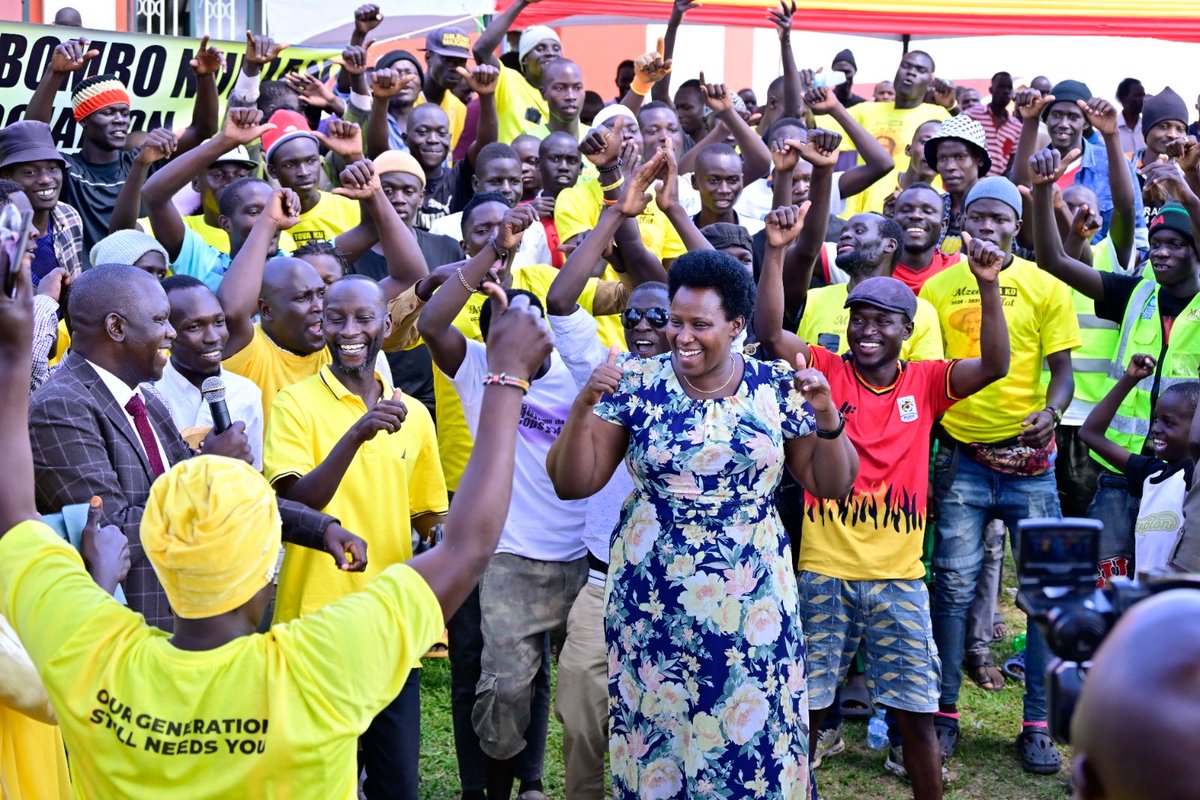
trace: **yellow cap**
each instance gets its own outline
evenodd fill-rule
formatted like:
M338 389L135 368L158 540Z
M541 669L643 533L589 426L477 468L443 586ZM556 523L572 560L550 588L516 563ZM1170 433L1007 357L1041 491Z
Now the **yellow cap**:
M158 478L152 486L140 526L141 542L175 613L187 619L206 618L229 612L247 603L273 578L281 541L281 524L275 494L263 477L246 462L223 457L202 455L180 462Z
M397 150L387 150L374 159L374 163L377 174L381 175L396 172L407 173L413 175L419 179L423 188L426 184L426 176L421 166L411 154Z

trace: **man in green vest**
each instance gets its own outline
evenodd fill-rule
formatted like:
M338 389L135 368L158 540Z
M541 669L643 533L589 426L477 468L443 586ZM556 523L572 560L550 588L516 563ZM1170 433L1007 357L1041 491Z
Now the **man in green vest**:
M1137 351L1156 356L1156 372L1141 382L1122 404L1108 432L1108 438L1133 453L1142 452L1151 421L1151 411L1160 392L1179 380L1195 380L1200 362L1200 260L1195 244L1200 232L1200 199L1189 189L1179 166L1164 162L1150 166L1146 183L1160 184L1183 203L1166 205L1150 223L1149 275L1128 275L1096 269L1066 254L1054 218L1052 187L1065 170L1059 153L1049 147L1030 158L1033 176L1034 235L1038 266L1070 285L1078 293L1094 301L1094 317L1119 324L1115 350L1111 352L1107 376L1102 380L1096 376L1098 363L1086 362L1083 378L1076 376L1077 387L1085 384L1102 396L1124 372L1122 365ZM1088 515L1103 522L1099 569L1104 578L1129 574L1137 505L1125 489L1125 479L1104 465ZM1107 344L1103 332L1085 342L1086 356L1098 360Z

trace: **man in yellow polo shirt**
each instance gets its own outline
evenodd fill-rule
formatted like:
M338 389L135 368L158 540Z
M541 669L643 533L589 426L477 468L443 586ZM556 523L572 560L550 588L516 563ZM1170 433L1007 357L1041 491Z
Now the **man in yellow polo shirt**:
M376 714L396 696L414 659L433 642L480 578L496 548L511 493L516 429L523 395L511 386L484 387L481 412L490 422L480 432L474 462L463 484L467 499L448 514L443 545L386 570L362 590L264 636L254 633L269 601L281 527L276 498L267 483L249 464L213 455L186 459L162 475L150 491L140 531L141 546L162 582L175 615L174 635L150 628L140 616L115 602L88 574L78 553L40 521L36 509L28 422L32 297L27 261L19 278L16 300L0 295L0 449L9 461L0 481L0 613L9 621L46 686L70 752L73 787L78 797L154 797L160 800L276 797L351 800L357 797L356 742ZM525 380L553 348L544 321L519 297L507 309L502 292L498 296L487 369Z
M489 64L501 69L496 92L496 104L499 121L498 142L509 143L523 133L537 134L550 120L548 105L542 94L544 66L562 56L561 40L551 28L544 26L534 26L524 30L519 38L518 55L521 71L511 69L503 65L495 55L495 51L522 10L529 4L530 0L517 0L504 11L494 17L475 43L474 54L477 64Z
M359 590L389 566L406 562L412 557L411 529L415 527L424 538L447 511L447 498L431 415L421 404L393 389L389 378L373 369L390 326L383 289L369 277L353 275L336 280L325 292L321 329L332 360L316 374L278 393L264 443L264 474L280 495L328 512L366 532L370 556L366 572L349 574L322 564L293 548L286 546L275 609L275 621L284 623L310 614L332 601ZM414 669L395 700L376 717L362 739L368 797L417 797L420 718L420 677Z
M849 275L849 282L829 285L808 291L807 299L797 332L802 340L839 354L846 353L850 347L845 335L851 311L844 307L849 293L860 281L876 276L890 276L900 252L905 233L893 219L876 214L858 214L846 223L838 243L835 265ZM913 334L901 345L900 358L905 361L927 361L943 359L943 346L937 311L927 301L917 298L917 309L913 319Z

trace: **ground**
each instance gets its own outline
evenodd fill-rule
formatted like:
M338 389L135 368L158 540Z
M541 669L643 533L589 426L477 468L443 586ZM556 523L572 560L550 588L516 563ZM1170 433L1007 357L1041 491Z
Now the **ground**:
M962 713L962 733L957 755L948 765L952 778L945 791L945 800L1061 800L1068 795L1069 749L1062 748L1064 766L1057 776L1037 776L1024 773L1016 759L1013 743L1021 723L1022 685L1010 680L1000 693L986 693L964 677L960 709ZM428 800L459 800L459 788L450 717L448 660L426 661L422 677L422 707L421 796ZM847 751L829 760L816 773L822 800L905 800L912 797L909 785L882 769L886 751L870 751L865 744L866 721L844 724ZM545 790L550 800L564 800L561 748L561 726L552 716L546 755ZM1003 591L1002 605L1011 634L1024 632L1024 617L1014 606L1010 590ZM998 665L1012 653L1012 636L992 647ZM1005 565L1005 583L1011 586L1012 560Z

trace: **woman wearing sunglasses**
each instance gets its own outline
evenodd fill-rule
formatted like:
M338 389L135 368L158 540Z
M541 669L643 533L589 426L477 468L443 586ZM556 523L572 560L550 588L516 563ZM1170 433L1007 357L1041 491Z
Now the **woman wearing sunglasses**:
M614 796L631 799L653 784L657 796L699 796L715 786L756 786L766 798L809 796L807 709L803 643L797 613L798 599L789 546L772 498L785 466L815 495L838 498L847 492L857 472L857 454L842 434L843 423L821 373L743 357L733 345L751 318L755 292L752 275L729 255L698 249L677 259L670 268L665 352L648 358L613 350L587 381L547 459L548 471L560 498L586 498L603 489L624 457L635 487L624 503L610 552L605 627L610 679L610 754ZM637 326L661 317L649 307L623 317Z

